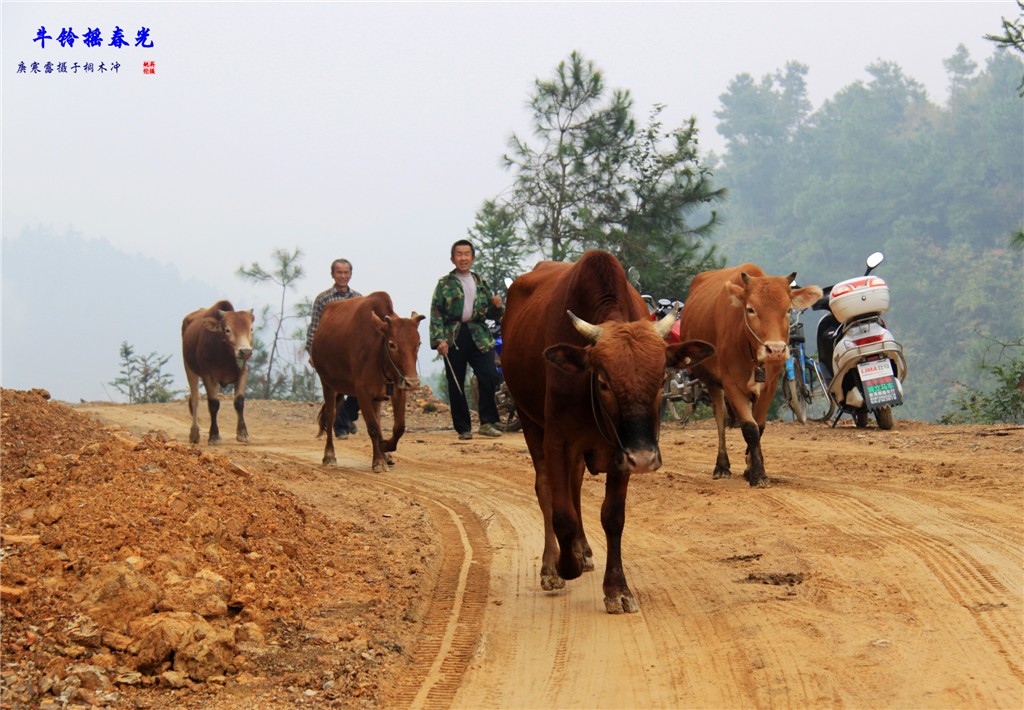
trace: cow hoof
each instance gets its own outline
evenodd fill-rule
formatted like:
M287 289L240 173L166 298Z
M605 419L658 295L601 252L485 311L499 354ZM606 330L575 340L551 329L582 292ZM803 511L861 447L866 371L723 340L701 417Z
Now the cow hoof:
M594 571L595 566L592 554L585 554L583 558L583 571L586 572Z
M754 478L747 476L750 487L761 488L767 488L771 487L771 483L769 479L765 476L758 478Z
M336 456L324 456L322 460L323 465L336 465Z
M393 457L389 454L385 453L384 457L385 461L388 466L391 466L395 464Z
M382 462L373 462L373 473L379 473L388 472L389 468L386 462L380 461Z
M241 434L236 436L236 440L239 442L246 443L248 442L249 438L247 434Z
M607 613L612 614L631 613L635 613L639 612L639 606L631 592L614 596L606 596L604 599Z
M716 468L713 474L713 479L731 478L731 469L718 469Z
M198 433L190 433L189 440L190 444L200 444L200 437Z
M565 588L565 580L556 574L541 574L541 587L546 591L553 591Z
M218 436L214 437L210 437L208 440L208 445L219 445L221 442L221 438Z

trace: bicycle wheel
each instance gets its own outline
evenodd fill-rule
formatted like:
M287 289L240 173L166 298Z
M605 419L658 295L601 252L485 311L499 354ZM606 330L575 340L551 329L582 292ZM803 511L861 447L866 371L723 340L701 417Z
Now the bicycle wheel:
M815 360L808 358L804 369L805 385L804 401L806 405L805 411L807 420L818 422L826 422L834 412L834 406L820 373L820 368Z

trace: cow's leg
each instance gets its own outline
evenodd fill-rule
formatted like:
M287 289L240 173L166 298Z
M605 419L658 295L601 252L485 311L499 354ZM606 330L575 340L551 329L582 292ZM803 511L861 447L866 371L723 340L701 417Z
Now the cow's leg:
M368 389L357 388L356 396L361 404L368 435L371 441L373 451L372 456L372 468L374 472L388 472L389 468L383 450L382 435L380 419L381 399Z
M199 397L199 375L186 366L186 375L189 386L189 399L188 401L190 414L192 419L189 437L190 444L196 444L200 443L200 433L198 421Z
M326 442L322 462L325 465L336 465L336 457L334 447L333 428L333 424L336 414L336 396L334 390L326 384L322 384L324 403L321 408L319 419L319 433L322 434L326 433Z
M550 489L550 503L552 514L552 524L558 543L559 551L557 571L564 580L576 579L583 571L582 556L576 555L575 544L580 533L580 519L573 503L574 497L571 488L575 481L574 472L579 463L562 441L553 441L549 436L545 441L545 458L547 465L547 479Z
M724 393L722 386L710 385L708 389L709 397L711 401L718 434L718 451L712 479L731 478L731 470L726 445L726 424L727 410Z
M221 442L217 418L220 405L219 395L220 391L220 386L215 377L209 376L203 376L203 382L206 390L208 403L208 409L211 420L208 439L208 445L215 445Z
M382 447L384 454L384 458L388 465L393 465L394 461L389 452L396 451L399 440L405 432L406 424L406 419L407 389L396 387L392 397L393 425L391 438L387 441L383 442Z
M746 467L744 473L744 477L752 487L766 487L770 485L765 473L760 443L761 430L754 418L753 408L746 388L727 386L725 393L727 399L738 421L746 444Z
M744 421L741 426L744 439L747 444L747 465L744 475L751 487L769 487L770 483L765 472L762 452L760 442L762 432L756 423Z
M573 503L579 523L578 534L573 544L573 551L580 559L582 567L585 572L594 570L593 552L587 539L584 529L581 507L581 489L585 471L585 463L581 460L573 473L573 478L571 488Z
M603 586L606 611L613 614L622 613L634 613L639 611L639 605L628 586L622 566L621 547L621 538L625 520L625 509L629 479L629 473L609 472L607 476L605 497L602 505L601 514L602 525L606 534L608 552Z
M747 465L744 475L751 487L770 487L770 482L765 471L761 439L764 431L768 407L770 400L774 395L774 387L769 391L762 392L752 407L752 422L743 421L742 429L744 437L747 443Z
M543 443L544 439L544 429L530 419L522 418L522 429L535 469L535 490L542 515L544 530L544 547L542 556L541 577L541 588L547 591L565 588L565 580L557 573L558 545L554 532L552 520L552 509L550 485L548 481Z
M248 442L248 433L244 418L245 394L245 390L247 382L247 364L243 364L240 373L239 378L235 386L234 407L237 415L236 438L239 442Z

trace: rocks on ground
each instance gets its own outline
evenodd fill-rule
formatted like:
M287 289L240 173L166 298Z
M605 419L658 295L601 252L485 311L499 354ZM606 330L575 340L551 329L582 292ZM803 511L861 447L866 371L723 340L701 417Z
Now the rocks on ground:
M417 568L403 551L383 541L373 521L372 497L353 496L351 520L331 520L220 454L174 441L161 431L137 438L108 428L50 399L45 390L1 390L0 442L3 500L0 557L0 608L3 618L0 706L10 708L143 704L150 707L210 706L239 697L267 701L300 697L325 705L375 707L387 669L401 658L414 613ZM389 526L408 525L425 562L434 554L424 512L411 505L409 521L389 520Z

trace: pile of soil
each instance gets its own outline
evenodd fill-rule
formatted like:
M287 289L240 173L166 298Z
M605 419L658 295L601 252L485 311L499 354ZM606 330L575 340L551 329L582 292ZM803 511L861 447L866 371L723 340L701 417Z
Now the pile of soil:
M137 436L109 428L51 399L46 390L2 391L2 553L2 707L7 708L86 706L206 707L308 702L323 706L377 707L385 678L400 664L422 612L423 589L433 584L440 552L429 516L413 500L354 490L341 519L308 508L268 479L202 447L179 443L160 430ZM446 419L427 399L409 410L429 410Z

